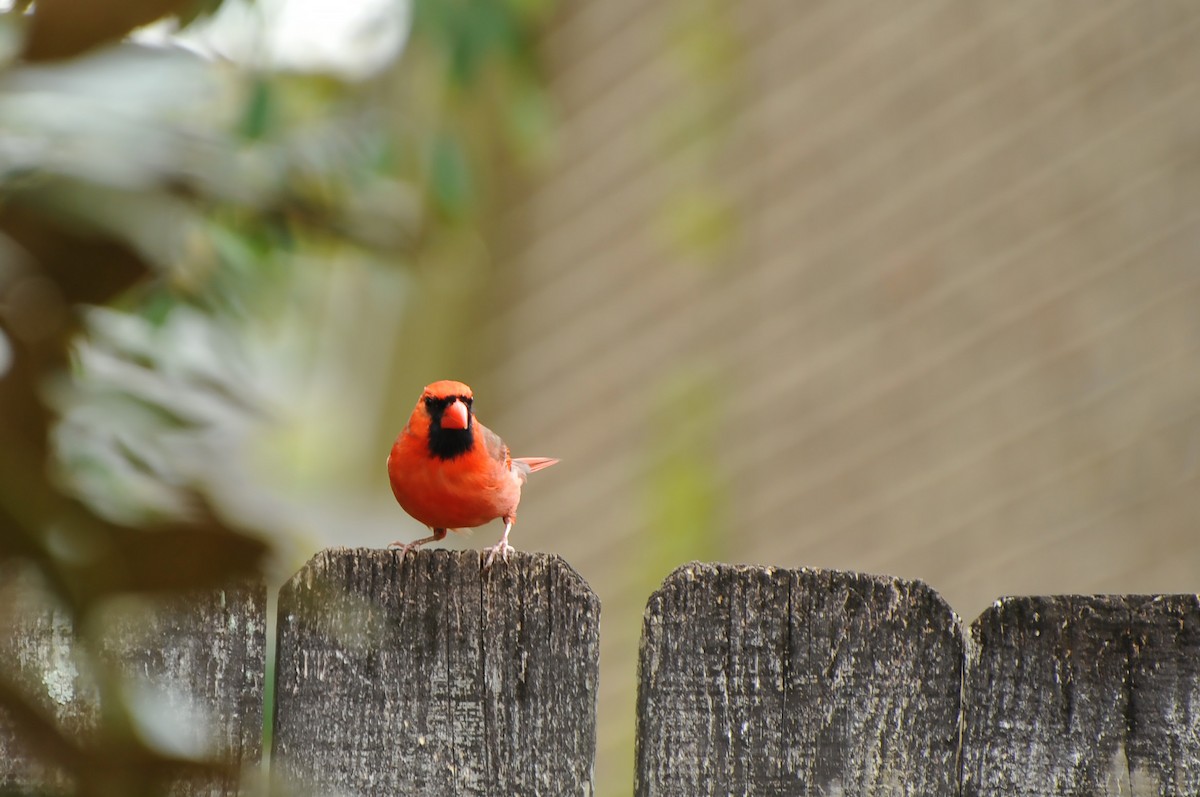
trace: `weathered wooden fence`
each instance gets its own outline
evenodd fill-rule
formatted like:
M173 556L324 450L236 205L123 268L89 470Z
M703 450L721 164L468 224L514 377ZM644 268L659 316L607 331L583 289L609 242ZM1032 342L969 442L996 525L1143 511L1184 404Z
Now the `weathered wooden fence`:
M843 572L693 564L677 569L651 598L645 614L639 669L636 795L897 795L1200 795L1200 602L1195 595L1010 598L998 602L966 630L940 596L922 583ZM476 552L429 551L402 559L393 551L339 549L320 553L283 588L279 601L272 773L284 793L366 795L591 795L600 604L579 576L558 557L524 554L486 573ZM160 610L144 634L122 628L104 654L202 713L204 734L217 751L240 762L259 760L265 593L235 589ZM33 614L0 647L0 670L39 688L57 721L85 732L95 709L69 655L71 633L58 618ZM0 790L64 785L34 761L11 727L0 724ZM183 783L177 794L236 795L236 779Z

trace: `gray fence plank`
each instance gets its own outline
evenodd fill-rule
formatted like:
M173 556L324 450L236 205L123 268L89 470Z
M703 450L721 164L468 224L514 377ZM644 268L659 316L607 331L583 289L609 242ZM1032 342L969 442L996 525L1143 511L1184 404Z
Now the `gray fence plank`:
M219 759L230 767L226 776L175 781L171 795L229 796L242 792L241 769L259 764L263 722L263 675L265 671L265 587L239 585L216 591L168 597L155 596L111 606L95 619L102 626L97 653L118 675L142 732L151 742L184 757ZM5 588L4 629L0 636L0 673L34 699L39 709L89 750L96 742L95 729L100 710L96 682L80 649L68 615L52 606L27 578L19 577ZM49 766L29 744L21 728L0 715L0 791L70 790L79 782L57 767ZM103 748L87 753L102 758L83 765L82 779L123 778L119 762L105 761ZM131 759L132 778L146 776Z
M861 574L692 563L674 572L651 598L646 611L639 666L637 796L702 794L955 795L958 787L958 750L963 640L959 620L940 597L924 584Z
M520 553L484 572L479 551L421 551L402 559L396 551L335 549L319 553L285 586L280 595L273 772L290 788L307 788L319 794L544 795L591 794L595 735L599 602L581 578L558 557Z
M972 625L964 706L963 796L1085 794L1194 796L1200 793L1200 606L1195 595L1174 596L1073 596L1008 598L997 602Z

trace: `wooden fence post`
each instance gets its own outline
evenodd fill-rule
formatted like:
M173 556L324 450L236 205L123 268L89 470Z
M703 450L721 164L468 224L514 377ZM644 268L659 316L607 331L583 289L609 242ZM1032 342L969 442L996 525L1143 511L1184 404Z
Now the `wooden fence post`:
M849 573L692 563L673 572L650 600L645 615L639 669L637 779L635 793L640 797L708 794L955 795L958 787L958 748L963 644L959 620L938 595L923 583Z
M265 670L265 585L234 585L210 592L145 596L131 604L104 612L98 653L120 677L126 697L134 697L134 714L150 720L151 741L187 757L219 759L229 767L226 775L176 781L170 794L230 797L242 792L242 769L259 765L263 723L263 678ZM104 757L104 750L90 749L99 710L95 681L78 653L70 617L52 605L23 575L7 585L0 637L0 673L23 693L34 697L39 709L82 744L90 757ZM57 793L72 789L74 780L42 759L8 718L0 715L0 792ZM92 777L110 761L85 760L83 778Z
M273 774L292 788L348 795L591 795L595 740L595 707L598 672L598 600L577 573L556 556L520 553L484 572L480 552L433 550L401 557L397 551L334 549L317 554L284 588L280 594Z
M1005 598L989 609L971 627L964 707L963 797L1023 795L1155 795L1190 797L1200 794L1200 598L1194 595L1168 596L1073 596Z

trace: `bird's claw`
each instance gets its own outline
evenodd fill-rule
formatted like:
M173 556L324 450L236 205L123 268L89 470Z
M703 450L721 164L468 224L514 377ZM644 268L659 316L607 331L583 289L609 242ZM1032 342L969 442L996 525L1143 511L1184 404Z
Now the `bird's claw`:
M387 546L387 550L399 550L399 559L404 559L409 551L418 547L415 543L403 543L396 541Z
M502 540L494 546L488 549L488 554L483 567L484 570L490 569L497 556L507 563L509 552L515 550L506 540Z

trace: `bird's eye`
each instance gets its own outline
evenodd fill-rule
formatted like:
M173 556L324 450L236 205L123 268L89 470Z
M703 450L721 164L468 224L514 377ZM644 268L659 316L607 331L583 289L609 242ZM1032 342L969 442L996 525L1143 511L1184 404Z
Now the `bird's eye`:
M436 404L436 400L431 397L425 397L424 400L425 407L429 410L432 411Z
M471 407L473 403L473 398L469 397L462 397L462 401L469 407Z

